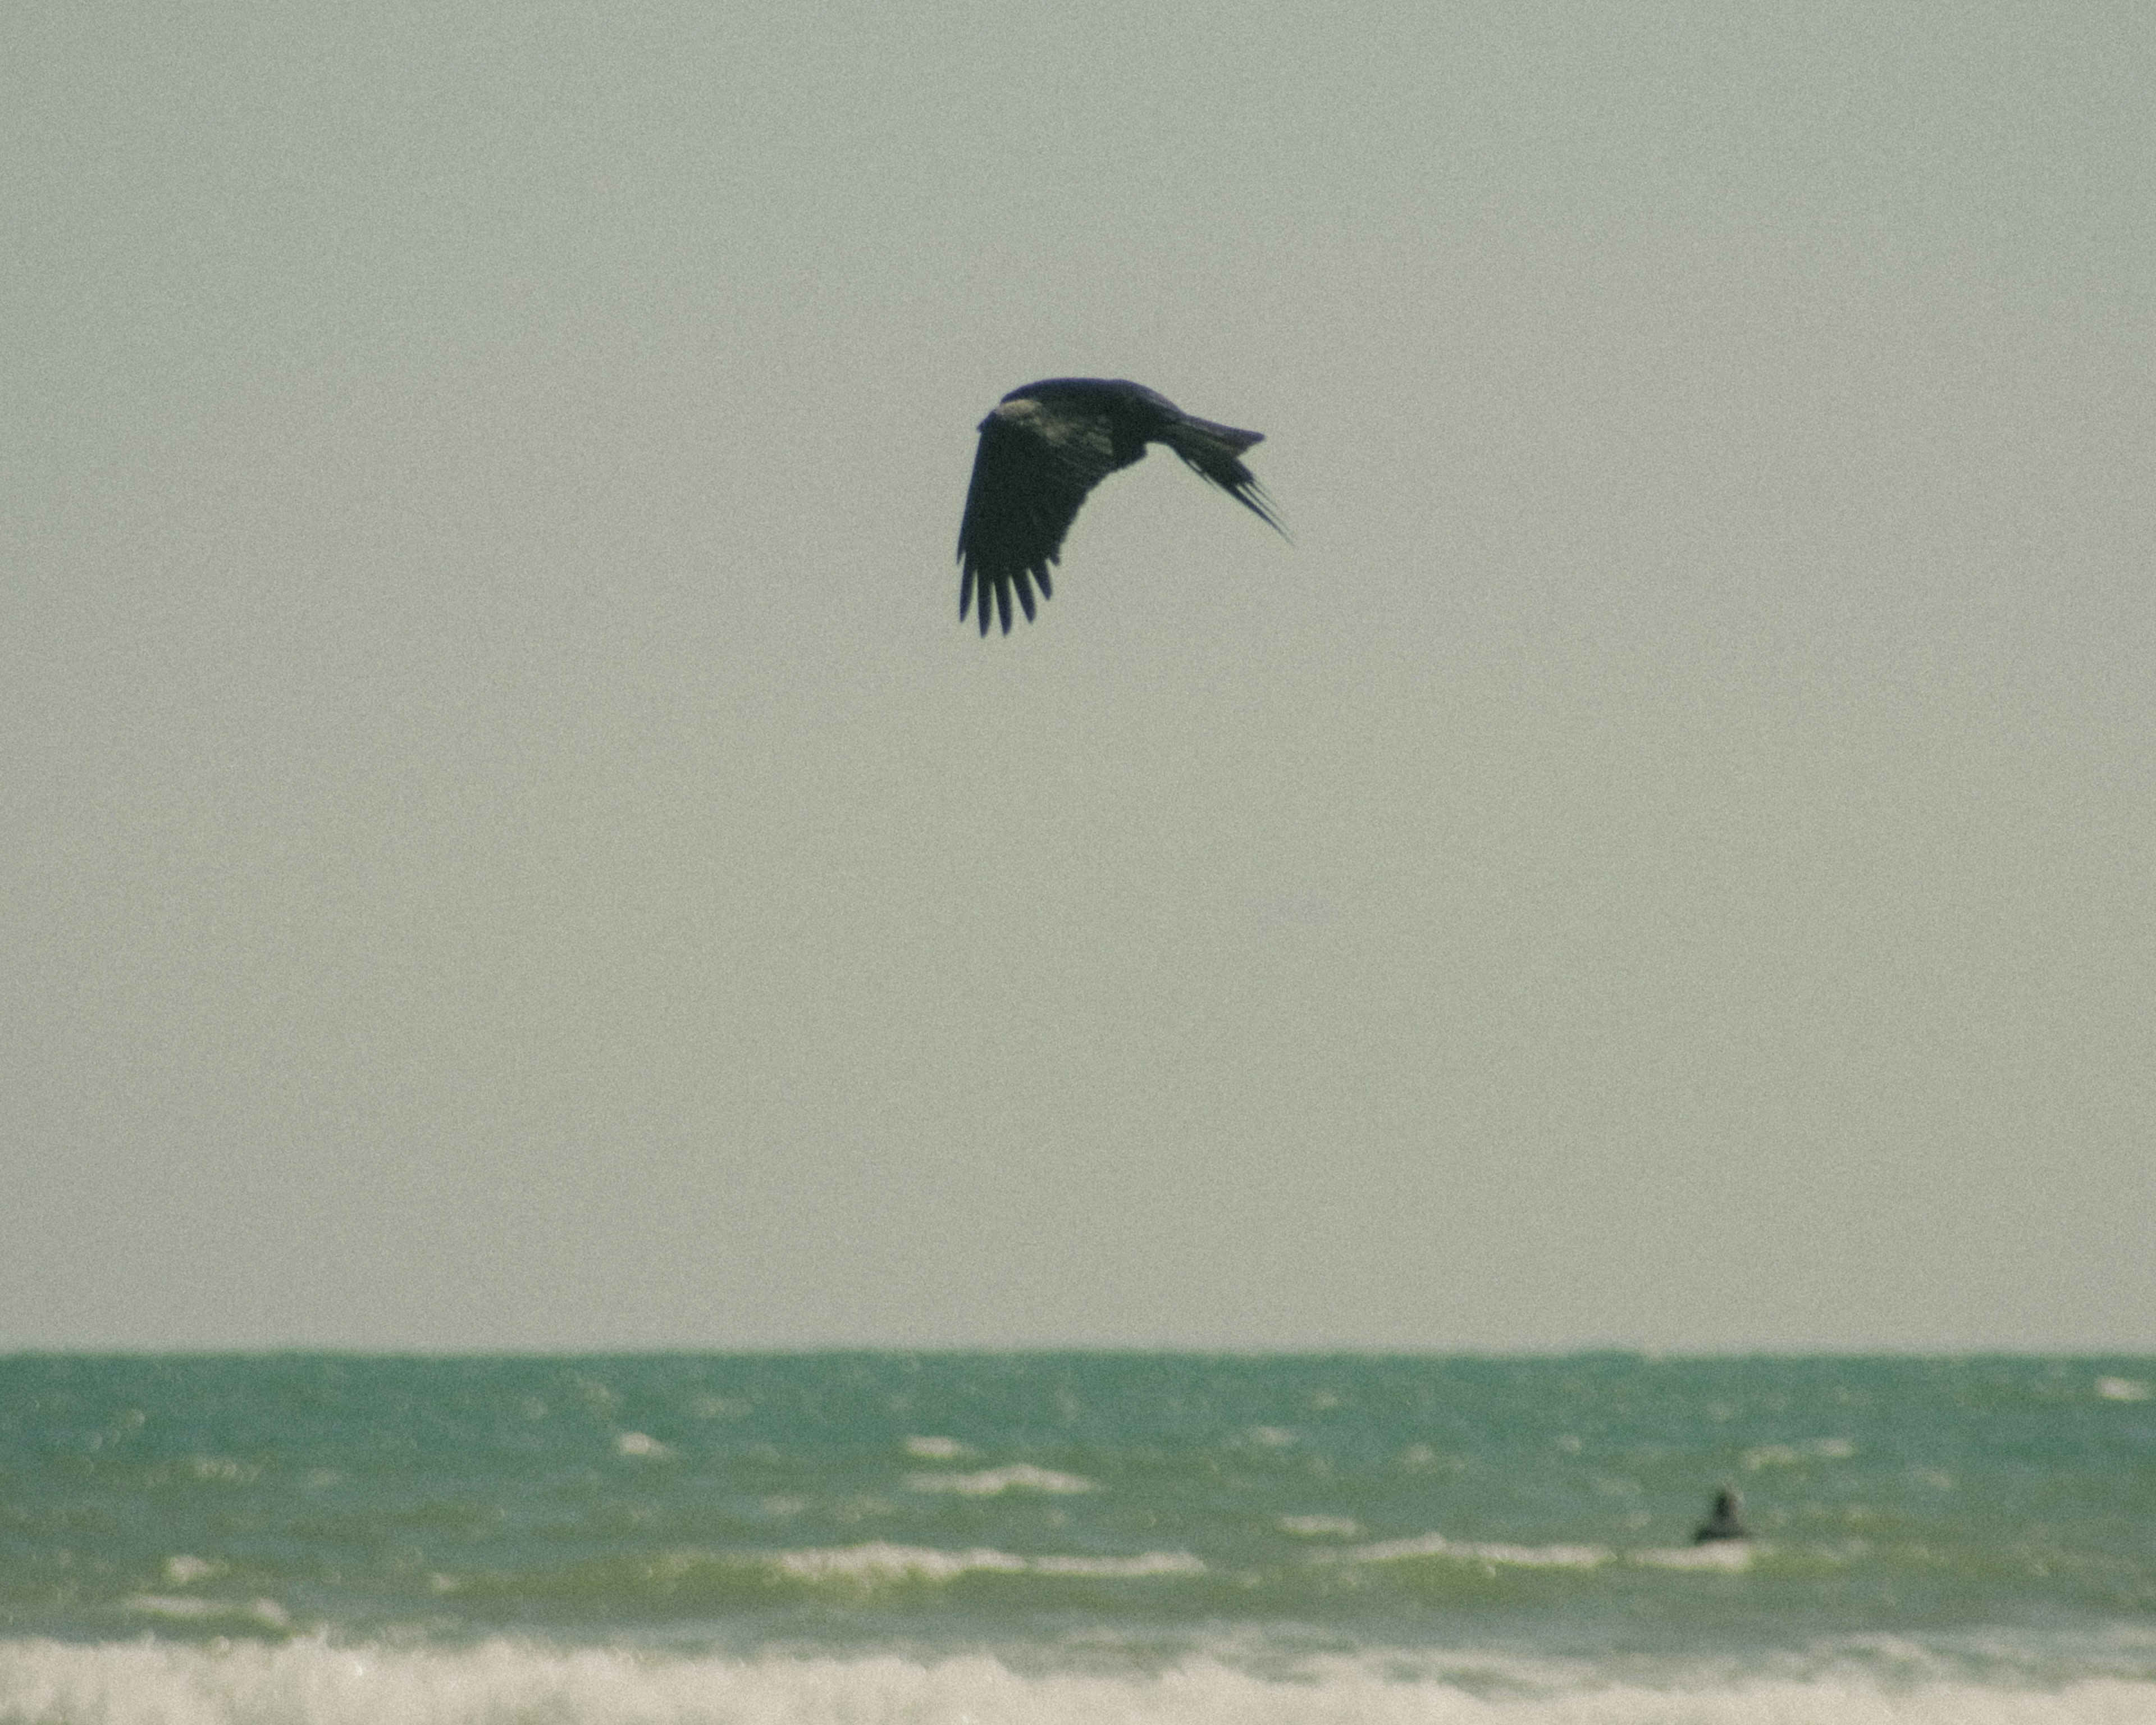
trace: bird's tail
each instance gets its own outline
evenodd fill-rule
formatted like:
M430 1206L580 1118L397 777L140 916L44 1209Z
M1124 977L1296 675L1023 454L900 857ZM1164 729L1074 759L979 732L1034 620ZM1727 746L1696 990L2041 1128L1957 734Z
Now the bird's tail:
M1230 494L1285 538L1288 536L1269 495L1240 458L1243 452L1265 439L1262 434L1186 416L1156 435L1202 477Z

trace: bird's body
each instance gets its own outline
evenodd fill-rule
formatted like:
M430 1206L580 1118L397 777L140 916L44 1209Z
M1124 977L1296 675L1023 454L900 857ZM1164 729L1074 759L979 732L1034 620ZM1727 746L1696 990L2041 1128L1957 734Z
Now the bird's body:
M1063 541L1083 499L1102 478L1143 458L1148 442L1163 442L1206 480L1225 490L1277 531L1282 531L1264 490L1240 459L1263 434L1195 418L1150 388L1120 379L1060 378L1040 381L1009 393L984 419L958 539L962 620L976 601L981 634L988 632L991 595L1004 634L1012 627L1013 592L1029 621L1035 616L1034 584L1044 599L1050 595L1050 567L1058 562Z
M1741 1494L1732 1488L1723 1488L1717 1493L1709 1518L1695 1531L1695 1544L1706 1544L1717 1542L1748 1540L1751 1536L1743 1520L1743 1504Z

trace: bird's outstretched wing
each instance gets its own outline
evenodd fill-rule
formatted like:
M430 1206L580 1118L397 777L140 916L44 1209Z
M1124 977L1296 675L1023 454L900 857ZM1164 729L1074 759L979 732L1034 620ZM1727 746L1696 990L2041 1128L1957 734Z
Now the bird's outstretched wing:
M981 634L988 630L991 593L1004 634L1011 629L1013 588L1029 621L1035 616L1034 583L1044 598L1051 593L1050 567L1059 560L1062 542L1085 497L1102 478L1142 456L1142 444L1119 451L1108 415L1090 406L1020 398L1004 401L984 419L958 538L957 556L962 567L961 619L976 600Z

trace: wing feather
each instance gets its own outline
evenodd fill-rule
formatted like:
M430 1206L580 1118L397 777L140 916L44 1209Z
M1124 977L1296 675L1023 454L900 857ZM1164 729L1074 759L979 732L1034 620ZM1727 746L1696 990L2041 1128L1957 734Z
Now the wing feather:
M958 539L957 558L962 567L961 618L977 600L980 631L988 633L991 592L1004 633L1011 627L1013 585L1028 619L1034 617L1034 583L1045 599L1052 592L1049 571L1085 498L1101 480L1137 457L1117 453L1106 413L1022 400L1004 403L983 422Z

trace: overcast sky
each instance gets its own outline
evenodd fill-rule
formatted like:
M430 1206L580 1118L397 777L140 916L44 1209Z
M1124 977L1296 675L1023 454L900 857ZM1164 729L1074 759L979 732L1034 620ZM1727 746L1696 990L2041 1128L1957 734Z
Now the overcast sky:
M1183 1345L1209 1348L2156 1348L2156 12L2122 4L33 4L0 18L0 1348ZM1250 458L1294 531L1291 546L1159 451L1086 506L1040 621L984 642L957 619L953 544L979 417L1009 388L1059 373L1127 377L1268 439Z

